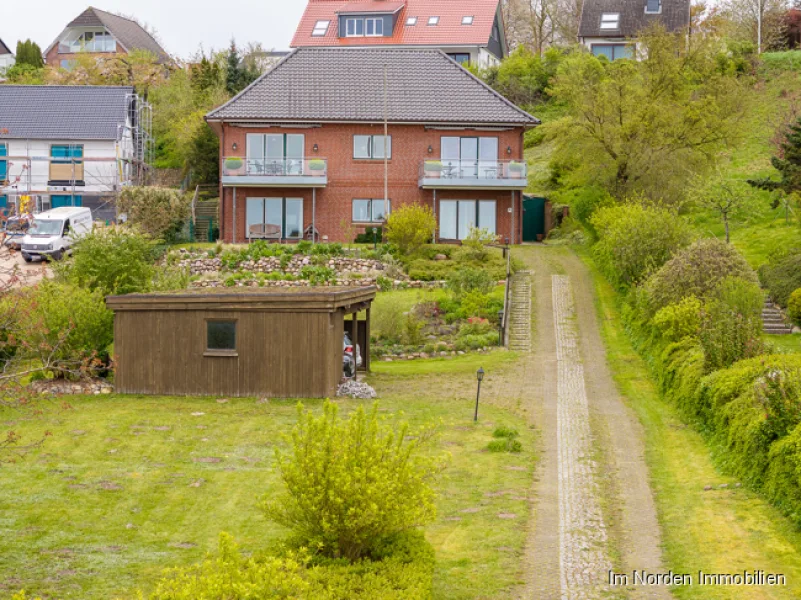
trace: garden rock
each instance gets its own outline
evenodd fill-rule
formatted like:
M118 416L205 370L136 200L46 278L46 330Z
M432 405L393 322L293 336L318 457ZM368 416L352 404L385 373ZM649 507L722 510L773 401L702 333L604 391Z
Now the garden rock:
M354 380L349 380L339 386L337 393L337 397L348 397L356 399L373 399L377 397L375 390L372 387L365 383Z
M114 389L112 384L105 380L101 379L88 379L77 381L59 380L36 381L31 383L30 386L34 393L53 395L92 395L111 394Z

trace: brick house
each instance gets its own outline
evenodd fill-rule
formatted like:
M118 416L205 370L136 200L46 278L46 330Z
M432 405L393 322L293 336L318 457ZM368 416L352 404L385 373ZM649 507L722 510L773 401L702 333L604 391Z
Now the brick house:
M58 37L50 44L44 52L46 64L52 67L70 69L70 62L79 54L89 53L98 57L108 58L127 54L135 50L145 50L156 56L160 64L170 63L170 57L155 38L138 23L130 19L95 8L89 7L68 24Z
M379 46L391 48L410 47L421 49L440 49L460 64L484 66L497 65L508 53L501 0L473 0L466 2L459 0L309 0L291 44L291 48L318 47L341 47L366 48Z
M386 211L411 202L431 206L438 218L437 239L444 241L463 240L472 224L517 243L521 238L521 196L527 185L527 170L523 155L523 132L540 122L502 97L438 50L380 49L297 49L235 98L207 115L206 120L221 139L221 235L227 243L240 243L256 239L284 240L310 239L346 242L382 223ZM387 196L385 204L385 145L387 149ZM389 139L384 138L385 98Z

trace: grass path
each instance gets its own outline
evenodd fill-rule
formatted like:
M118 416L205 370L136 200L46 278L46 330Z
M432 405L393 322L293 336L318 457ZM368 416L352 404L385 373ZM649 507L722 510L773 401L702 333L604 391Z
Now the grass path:
M622 327L617 305L618 297L584 256L592 273L597 297L597 308L610 367L619 390L645 428L646 456L663 536L665 566L677 573L732 573L757 570L786 575L788 583L787 587L681 587L672 589L674 596L683 599L721 600L726 599L748 600L801 598L801 533L775 509L752 492L734 486L736 481L718 472L713 464L709 449L699 435L681 422L675 410L660 398L645 364L632 347ZM725 483L729 488L719 489Z

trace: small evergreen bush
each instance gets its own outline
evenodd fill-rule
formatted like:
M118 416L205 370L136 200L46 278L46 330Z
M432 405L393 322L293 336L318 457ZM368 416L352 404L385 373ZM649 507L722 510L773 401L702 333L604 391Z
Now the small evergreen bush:
M789 298L787 308L788 315L796 325L801 325L801 287L792 293Z
M436 219L430 207L416 204L407 204L393 211L389 216L386 223L386 236L388 241L397 246L402 253L412 254L431 240L437 225Z

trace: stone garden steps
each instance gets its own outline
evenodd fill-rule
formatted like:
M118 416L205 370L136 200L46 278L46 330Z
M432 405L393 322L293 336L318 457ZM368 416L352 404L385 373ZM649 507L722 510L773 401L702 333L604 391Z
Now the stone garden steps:
M766 300L762 313L763 329L764 333L774 335L790 335L793 331L792 325L788 325L782 312L770 300Z
M531 339L532 283L531 272L523 271L515 274L512 279L512 285L509 330L509 346L510 350L521 352L531 352Z

